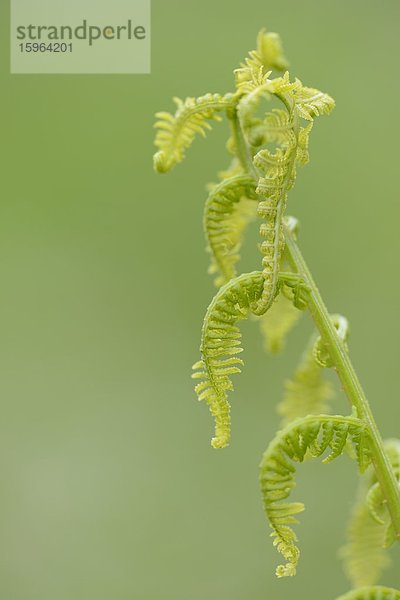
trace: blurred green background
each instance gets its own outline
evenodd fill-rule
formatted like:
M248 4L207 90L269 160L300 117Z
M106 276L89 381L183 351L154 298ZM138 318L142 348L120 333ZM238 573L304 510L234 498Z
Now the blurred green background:
M397 184L400 133L397 106L400 89L398 73L400 5L396 0L275 1L153 0L151 76L9 76L8 5L1 0L2 196L0 220L0 373L1 410L0 441L0 594L6 600L162 600L332 598L348 589L336 551L344 541L345 524L357 483L356 467L344 458L329 466L308 463L299 472L298 494L308 506L299 529L303 557L296 580L276 581L273 571L279 559L271 545L261 506L257 479L259 458L279 423L274 407L281 396L282 380L291 373L311 328L307 318L299 325L283 358L264 356L257 326L244 325L246 366L232 398L233 436L229 450L211 450L212 422L205 405L197 404L189 376L191 364L197 359L202 317L214 292L207 270L201 221L206 184L228 163L224 147L227 125L216 126L206 141L197 141L186 161L167 177L152 172L153 113L172 109L171 97L232 89L232 71L254 45L257 32L262 26L281 33L293 75L334 95L338 105L332 117L319 119L311 138L311 164L300 172L288 209L302 221L301 245L330 309L351 319L351 354L385 436L400 436L399 381L399 208ZM384 583L400 587L399 550L393 552L397 565L384 576ZM242 269L253 268L260 258L249 251ZM339 393L335 410L348 410Z

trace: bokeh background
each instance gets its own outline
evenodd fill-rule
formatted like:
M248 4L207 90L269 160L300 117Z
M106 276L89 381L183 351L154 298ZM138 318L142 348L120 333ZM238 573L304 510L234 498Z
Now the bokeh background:
M301 245L331 311L344 313L351 321L351 354L385 437L400 435L399 382L400 295L398 166L400 129L397 108L400 90L398 73L400 6L396 0L275 1L153 0L152 74L148 76L9 76L8 5L1 0L2 197L0 219L0 532L0 589L4 600L242 600L332 598L348 589L337 555L357 483L356 467L344 458L331 465L307 464L299 472L298 494L307 504L300 529L302 558L297 579L277 581L273 571L279 559L272 547L261 507L257 478L259 458L279 423L274 408L282 393L282 380L291 373L312 326L306 317L296 330L284 357L266 357L257 326L244 324L245 368L232 398L233 436L229 450L211 450L212 422L205 405L197 404L189 376L191 364L197 360L201 321L214 291L208 274L201 222L206 183L228 162L224 147L227 125L216 126L207 139L196 142L185 163L167 177L152 172L153 113L159 109L172 109L171 97L232 89L232 71L252 47L261 26L281 33L293 75L334 95L338 105L333 115L319 120L312 134L311 164L301 171L288 208L302 222ZM400 587L400 551L393 551L395 564L382 581ZM250 243L242 269L252 268L260 259ZM335 410L348 410L339 390ZM256 226L251 231L254 246L257 239Z

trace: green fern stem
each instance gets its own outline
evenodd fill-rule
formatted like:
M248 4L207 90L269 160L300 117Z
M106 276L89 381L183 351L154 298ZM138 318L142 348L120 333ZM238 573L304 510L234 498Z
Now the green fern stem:
M398 541L400 541L400 496L399 487L388 457L384 448L384 444L367 399L344 344L340 338L308 267L296 242L295 237L288 227L285 227L285 235L287 255L292 267L301 277L309 288L309 306L310 313L329 351L336 370L341 381L345 392L350 402L357 410L359 418L363 419L368 425L370 436L370 449L372 461L377 478L386 501Z
M233 139L236 148L236 152L243 170L248 173L256 180L259 178L254 167L248 144L245 139L242 128L240 124L237 108L237 104L227 111L227 116L230 122Z

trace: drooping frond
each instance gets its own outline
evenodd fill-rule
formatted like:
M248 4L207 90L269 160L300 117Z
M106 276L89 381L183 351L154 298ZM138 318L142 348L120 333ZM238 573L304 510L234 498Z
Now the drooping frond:
M285 502L295 485L294 477L296 469L293 463L302 462L306 456L319 457L329 450L329 454L324 458L323 463L330 462L343 453L347 441L351 440L361 473L366 469L370 461L367 445L368 434L364 422L354 417L319 415L305 417L294 422L278 433L265 452L260 467L260 481L265 512L273 531L271 535L274 539L274 544L287 562L277 568L276 573L278 577L295 575L300 552L296 544L298 538L290 525L298 523L294 516L305 509L303 503Z
M278 413L282 418L282 424L284 425L297 418L317 414L325 413L329 411L329 402L332 398L334 394L332 385L324 376L324 371L317 363L314 358L313 347L314 349L314 335L312 340L292 378L285 382L285 391L283 399L277 408Z
M215 187L210 193L205 206L204 219L204 228L207 241L207 248L211 255L211 264L208 272L218 274L214 284L220 286L226 283L236 275L236 264L240 257L239 252L241 245L243 231L251 218L255 217L256 205L253 201L256 199L254 179L247 175L237 175L226 180Z
M235 70L235 77L238 84L252 77L252 71L269 71L273 69L280 71L285 71L288 67L288 62L284 55L281 40L279 35L262 29L257 36L257 49L250 52L249 55L241 65L240 68Z
M376 481L375 471L371 470L366 479L361 482L356 503L352 512L347 529L347 543L340 551L340 556L344 562L344 568L349 579L354 587L371 586L378 582L383 570L389 566L391 562L387 549L387 531L391 521L379 487ZM396 477L400 478L400 441L395 439L389 439L384 442L386 452Z
M157 172L164 173L171 169L184 158L186 149L191 145L196 134L204 136L207 130L211 129L210 121L217 121L221 120L219 113L232 107L233 94L222 96L218 94L207 94L198 98L189 97L184 101L178 98L173 98L178 107L174 115L167 112L158 112L156 116L158 120L155 124L157 130L155 145L160 149L154 156L154 167Z
M293 303L281 292L272 305L269 311L260 318L260 325L264 340L264 345L267 352L278 353L283 350L287 336L296 324L300 317L302 312L295 307Z
M201 360L194 365L195 373L191 376L202 381L196 385L195 390L200 400L206 400L215 419L215 435L211 443L214 448L222 448L228 446L230 434L230 407L227 398L227 392L234 389L230 377L233 373L240 373L240 367L243 363L236 355L241 352L241 333L236 324L239 320L247 318L252 304L257 301L262 292L263 278L261 272L253 272L236 278L220 289L209 306L203 323L201 345Z
M400 591L393 588L389 588L380 586L373 586L369 587L363 587L349 592L336 599L338 600L400 600Z

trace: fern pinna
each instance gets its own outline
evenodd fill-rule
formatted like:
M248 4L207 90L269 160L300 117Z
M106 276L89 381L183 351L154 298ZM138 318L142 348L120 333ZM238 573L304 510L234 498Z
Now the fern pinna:
M360 490L348 527L348 539L340 554L353 589L340 600L394 600L400 597L399 591L376 585L383 569L389 564L388 548L400 538L400 442L396 440L383 441L349 356L347 344L348 322L343 316L329 314L297 243L298 224L294 218L285 215L289 192L294 186L298 167L309 162L309 138L316 117L330 113L335 105L331 97L290 77L279 36L262 30L257 37L257 46L235 71L235 90L226 94L207 94L198 98L176 99L176 113L157 113L154 167L160 173L167 172L182 160L197 134L203 135L225 115L230 125L230 137L226 146L232 155L229 166L219 174L219 183L210 185L203 219L207 250L211 256L210 271L218 290L205 315L201 337L200 360L193 365L198 400L205 400L215 420L215 433L211 445L216 448L226 447L230 439L230 406L227 393L233 391L232 375L239 373L243 362L238 356L242 351L239 321L250 317L259 320L267 351L279 353L302 311L309 310L316 330L292 379L286 383L284 398L278 405L283 427L269 445L260 464L260 481L264 509L271 528L274 545L286 561L275 570L279 577L295 575L300 553L295 531L296 515L304 509L303 503L287 501L295 484L296 464L319 456L325 464L345 453L356 460L361 476ZM249 220L261 218L260 228L262 261L260 269L249 273L237 274L241 247ZM351 406L351 416L327 414L333 394L332 384L324 375L331 368L335 368ZM274 98L281 104L266 111L265 106Z

